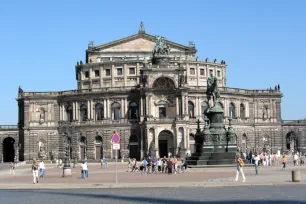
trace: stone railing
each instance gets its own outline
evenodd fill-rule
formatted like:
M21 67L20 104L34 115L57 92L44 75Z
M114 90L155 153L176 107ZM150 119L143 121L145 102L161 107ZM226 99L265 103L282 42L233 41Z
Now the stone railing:
M59 121L58 123L60 127L69 126L80 126L97 125L103 125L126 124L134 124L139 122L139 119L127 119L113 120L105 119L103 120L99 120L93 121L95 120L79 121L71 121L73 122L65 121Z
M281 92L277 90L252 90L236 88L223 87L219 87L220 92L234 93L247 94L264 94L275 93L280 94ZM205 90L208 88L205 86L190 86L188 87L192 90Z
M139 89L136 87L109 87L105 88L93 88L89 89L71 90L55 92L27 92L19 93L18 97L40 96L60 96L76 94L84 93L103 92L127 92ZM270 93L281 94L281 92L277 90L250 90L237 88L221 87L219 88L220 92L232 93L247 94L268 94ZM189 89L194 90L204 91L206 90L206 86L189 86Z
M0 125L0 130L3 129L18 129L18 125Z
M282 120L282 123L285 124L302 124L306 125L306 120Z

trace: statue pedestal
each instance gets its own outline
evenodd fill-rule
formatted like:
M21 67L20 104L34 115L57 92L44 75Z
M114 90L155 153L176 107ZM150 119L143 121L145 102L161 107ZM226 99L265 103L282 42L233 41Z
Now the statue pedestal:
M151 150L150 149L150 154L151 158L155 157L156 159L156 154L157 150L155 149Z
M64 167L63 170L63 176L61 177L68 177L72 176L72 172L71 168L68 168Z

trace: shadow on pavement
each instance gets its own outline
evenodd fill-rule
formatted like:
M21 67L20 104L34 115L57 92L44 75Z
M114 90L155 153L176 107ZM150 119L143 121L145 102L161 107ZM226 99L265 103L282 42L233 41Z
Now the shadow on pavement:
M293 204L297 203L302 204L306 204L306 201L290 200L276 200L278 199L272 200L235 200L213 201L208 200L206 201L198 201L186 199L171 199L165 198L145 197L141 197L137 196L133 197L132 196L112 195L108 194L104 192L99 191L99 194L83 193L80 190L76 193L70 192L70 190L60 191L36 190L38 191L17 191L20 192L28 192L26 193L32 192L34 196L37 194L42 194L49 195L51 194L59 196L70 196L75 198L77 197L81 198L100 199L100 201L110 201L116 203L122 202L143 203L164 203L171 204L169 203L182 204L219 204L232 204L230 203L239 204L283 204L288 203ZM165 188L160 190L166 190ZM95 190L91 191L95 193ZM192 193L190 196L192 197Z

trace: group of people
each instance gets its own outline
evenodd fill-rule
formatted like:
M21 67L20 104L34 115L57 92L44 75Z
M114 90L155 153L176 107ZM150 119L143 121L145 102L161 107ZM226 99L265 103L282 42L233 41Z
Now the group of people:
M38 164L34 158L33 163L31 167L31 171L33 175L33 183L35 184L39 182L39 178L40 177L41 178L45 176L45 165L43 160L41 160ZM38 176L38 171L39 173L39 177Z
M156 173L166 173L170 174L174 173L175 174L183 172L186 172L187 166L186 162L184 158L177 158L176 156L168 158L167 159L165 155L163 158L157 158L153 157L152 160L150 156L147 158L143 158L139 166L135 158L129 158L128 167L128 172L131 171L131 172L140 171L140 172L145 174Z

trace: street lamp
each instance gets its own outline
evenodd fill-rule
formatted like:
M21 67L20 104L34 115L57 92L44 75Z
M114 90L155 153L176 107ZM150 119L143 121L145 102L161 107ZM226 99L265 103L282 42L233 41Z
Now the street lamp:
M71 173L70 158L69 159L70 155L70 150L69 137L67 136L64 138L66 139L65 146L65 161L63 169L63 177L67 176L71 176L72 175Z

